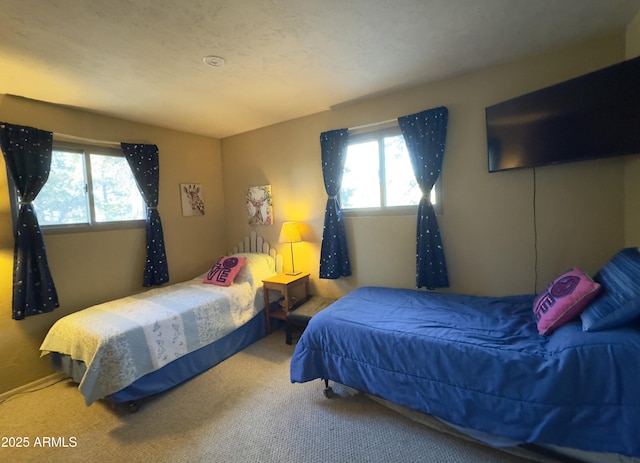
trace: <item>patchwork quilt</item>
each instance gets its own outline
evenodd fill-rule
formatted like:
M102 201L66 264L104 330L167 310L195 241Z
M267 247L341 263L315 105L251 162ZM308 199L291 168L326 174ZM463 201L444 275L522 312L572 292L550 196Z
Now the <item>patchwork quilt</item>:
M159 369L172 361L222 338L253 318L262 309L254 282L244 282L227 287L205 284L199 278L165 287L152 289L142 293L97 305L64 317L56 322L47 335L40 349L43 356L54 351L86 364L86 369L78 388L88 404L119 391L144 375Z

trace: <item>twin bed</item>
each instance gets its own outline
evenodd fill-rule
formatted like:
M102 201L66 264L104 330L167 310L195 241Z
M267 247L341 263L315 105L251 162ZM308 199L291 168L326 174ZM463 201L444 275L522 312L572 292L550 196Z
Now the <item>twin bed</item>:
M555 327L555 331L542 335L532 308L544 298L528 295L489 298L392 288L364 287L353 291L313 317L297 344L291 362L291 381L295 383L321 379L333 381L418 412L434 416L477 439L499 446L534 445L554 446L558 451L568 448L597 453L596 461L603 461L604 454L615 454L617 462L623 456L640 457L640 324L640 293L631 296L630 302L619 301L620 307L635 306L636 319L622 322L619 327L585 332L578 314ZM640 254L635 250L637 265L618 274L625 288L640 284ZM606 271L600 280L602 291L590 306L595 307L611 296L610 279ZM563 277L549 291L557 296L560 289L566 293L568 279Z
M113 403L128 403L136 410L138 400L167 390L208 369L252 343L266 334L262 280L282 271L282 258L260 237L253 233L234 249L232 257L246 260L230 286L203 283L206 274L184 282L148 290L138 294L94 306L61 318L51 328L41 346L42 355L50 355L54 367L79 384L79 389L88 405L103 398ZM274 298L279 298L279 293L273 292Z

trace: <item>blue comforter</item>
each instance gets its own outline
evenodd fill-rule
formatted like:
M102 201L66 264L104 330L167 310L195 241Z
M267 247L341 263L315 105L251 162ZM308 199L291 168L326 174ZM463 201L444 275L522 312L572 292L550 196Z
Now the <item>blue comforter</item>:
M538 334L532 311L533 295L494 298L436 293L404 289L366 287L355 290L312 318L296 347L291 362L291 382L304 382L320 378L333 380L421 412L429 413L456 425L525 443L551 444L593 451L640 456L640 330L632 327L613 331L583 332L578 322L568 323L546 338Z

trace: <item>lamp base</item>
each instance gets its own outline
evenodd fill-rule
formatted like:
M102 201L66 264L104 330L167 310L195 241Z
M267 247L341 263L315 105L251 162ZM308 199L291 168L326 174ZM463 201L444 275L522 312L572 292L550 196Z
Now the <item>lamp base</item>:
M285 275L292 276L296 276L301 274L303 272L292 272L290 273L285 273Z

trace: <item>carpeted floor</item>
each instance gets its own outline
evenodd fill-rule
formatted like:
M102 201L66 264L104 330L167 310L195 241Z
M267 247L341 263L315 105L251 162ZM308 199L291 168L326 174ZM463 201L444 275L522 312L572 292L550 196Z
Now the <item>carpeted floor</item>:
M88 407L73 383L64 381L40 390L13 397L0 405L0 461L25 462L33 461L60 462L300 462L396 462L515 463L529 460L432 430L397 413L362 395L341 394L331 400L324 398L322 381L292 385L289 380L289 360L294 346L285 345L283 331L277 331L217 366L171 391L142 402L140 411L133 414L101 402ZM28 438L28 448L6 448L17 443Z

